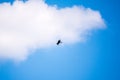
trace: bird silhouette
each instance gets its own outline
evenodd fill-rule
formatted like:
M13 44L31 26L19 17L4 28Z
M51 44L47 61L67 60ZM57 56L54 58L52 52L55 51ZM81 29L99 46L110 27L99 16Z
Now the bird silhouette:
M62 43L61 40L57 40L59 41L55 44L60 45L58 44Z

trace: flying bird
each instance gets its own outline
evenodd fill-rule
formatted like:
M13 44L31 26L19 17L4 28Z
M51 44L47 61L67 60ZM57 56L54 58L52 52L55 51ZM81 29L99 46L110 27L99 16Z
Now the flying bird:
M57 40L59 41L55 44L60 45L58 44L62 43L61 40Z

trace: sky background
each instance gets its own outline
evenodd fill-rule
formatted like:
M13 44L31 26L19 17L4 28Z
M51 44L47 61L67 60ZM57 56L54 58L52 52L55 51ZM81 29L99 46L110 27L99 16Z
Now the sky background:
M45 49L40 49L36 50L34 54L29 55L28 59L22 62L18 63L14 63L13 61L9 60L0 60L0 80L50 80L120 80L120 31L119 33L120 27L120 15L119 17L120 11L120 4L119 6L120 1L118 0L69 0L46 0L46 3L50 5L54 5L55 4L60 8L66 7L70 7L74 5L83 5L84 7L88 7L94 10L99 10L106 23L107 27L107 29L94 31L92 35L88 38L86 42L73 44L74 45L61 46L57 46L53 48ZM0 0L0 3L7 2L11 2L12 4L12 0Z

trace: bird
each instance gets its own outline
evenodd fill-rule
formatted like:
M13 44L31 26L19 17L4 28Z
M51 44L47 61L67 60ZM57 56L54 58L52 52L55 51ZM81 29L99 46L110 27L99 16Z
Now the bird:
M62 43L61 40L57 40L59 41L55 44L60 45L58 44Z

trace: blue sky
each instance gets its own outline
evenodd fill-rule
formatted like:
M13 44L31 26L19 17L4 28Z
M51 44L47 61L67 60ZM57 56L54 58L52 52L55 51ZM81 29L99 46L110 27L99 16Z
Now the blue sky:
M98 30L94 32L93 32L92 36L88 37L87 41L82 43L78 43L61 47L62 46L57 46L53 48L45 49L39 49L35 51L35 54L31 54L28 58L28 59L22 62L15 64L13 61L9 60L1 60L0 63L0 80L50 80L120 80L120 41L120 32L119 34L120 26L120 21L119 23L120 15L119 17L120 12L119 8L120 8L118 0L94 0L96 1L90 0L46 0L46 4L52 5L56 4L59 8L70 7L74 5L83 5L84 7L88 7L94 10L98 10L101 14L105 21L107 26L107 28L103 30ZM0 3L7 1L7 2L11 2L13 0L0 0Z

